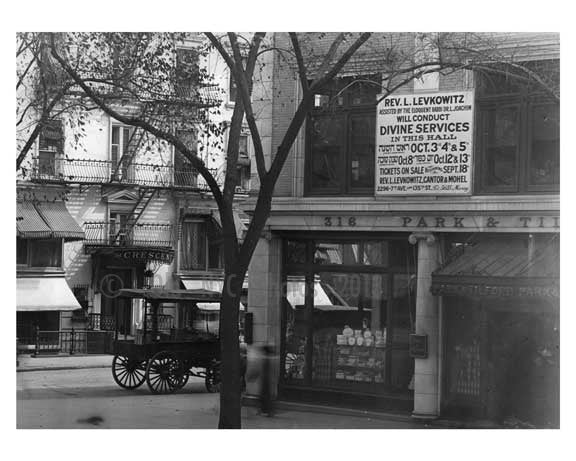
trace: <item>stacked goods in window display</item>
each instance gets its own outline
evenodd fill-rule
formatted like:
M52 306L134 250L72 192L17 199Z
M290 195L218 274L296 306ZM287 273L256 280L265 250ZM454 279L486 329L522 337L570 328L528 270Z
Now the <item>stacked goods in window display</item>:
M386 329L382 330L376 330L373 335L369 329L363 330L353 330L347 325L341 335L337 335L335 379L340 380L363 382L380 383L384 382L385 365Z

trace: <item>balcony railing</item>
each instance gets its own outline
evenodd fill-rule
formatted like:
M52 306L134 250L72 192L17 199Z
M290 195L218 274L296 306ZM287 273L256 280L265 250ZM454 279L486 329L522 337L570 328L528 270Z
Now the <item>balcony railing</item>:
M90 184L113 184L136 185L159 188L178 188L205 191L209 190L207 183L194 167L188 166L177 169L170 165L164 165L145 163L131 163L127 165L114 166L111 160L75 159L69 158L55 158L48 162L39 162L36 157L33 162L33 166L27 173L28 179L38 182ZM216 178L221 187L221 179L218 175L218 169L209 169L210 173Z
M87 222L84 224L85 238L84 244L88 246L121 246L128 247L132 246L141 247L172 247L174 240L174 227L170 224L144 223L137 223L132 229L124 229L116 222Z

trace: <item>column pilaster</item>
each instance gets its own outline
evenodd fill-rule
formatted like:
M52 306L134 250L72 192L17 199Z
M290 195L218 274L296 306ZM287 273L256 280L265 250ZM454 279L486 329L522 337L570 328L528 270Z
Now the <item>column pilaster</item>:
M432 272L439 266L439 243L433 233L414 233L409 236L409 242L414 245L418 245L417 282L416 309L416 334L428 335L428 358L415 358L414 385L414 406L413 417L429 419L437 418L440 413L440 388L439 384L440 374L440 321L438 299L430 292L432 276Z

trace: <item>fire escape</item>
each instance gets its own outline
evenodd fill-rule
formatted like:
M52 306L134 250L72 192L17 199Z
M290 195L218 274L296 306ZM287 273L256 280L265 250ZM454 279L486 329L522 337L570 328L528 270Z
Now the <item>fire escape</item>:
M156 193L157 189L146 185L140 185L138 192L138 200L128 215L126 220L111 237L110 245L115 245L119 243L121 236L126 235L133 235L134 228L142 216L144 212ZM113 169L111 177L111 181L120 178L125 178L132 182L128 178L135 175L136 171L131 168L132 164L137 152L140 147L145 136L144 130L137 128L133 130L127 143L127 148L119 159L113 159Z

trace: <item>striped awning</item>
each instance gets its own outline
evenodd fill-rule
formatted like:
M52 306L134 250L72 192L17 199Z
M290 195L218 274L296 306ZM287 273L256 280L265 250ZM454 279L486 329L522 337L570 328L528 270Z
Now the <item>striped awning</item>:
M67 210L63 202L36 202L22 201L17 203L17 233L18 237L32 239L57 238L63 238L70 241L84 239L84 232Z
M16 293L17 309L18 312L32 311L69 311L81 309L81 307L65 279L62 275L57 277L35 277L17 278L17 289Z
M17 202L17 235L22 238L38 239L43 238L50 238L52 235L52 231L40 215L32 203L24 201L25 202Z
M39 202L34 205L44 219L52 231L54 238L63 238L67 240L80 240L84 239L84 232L67 210L64 202L59 201L57 202Z

